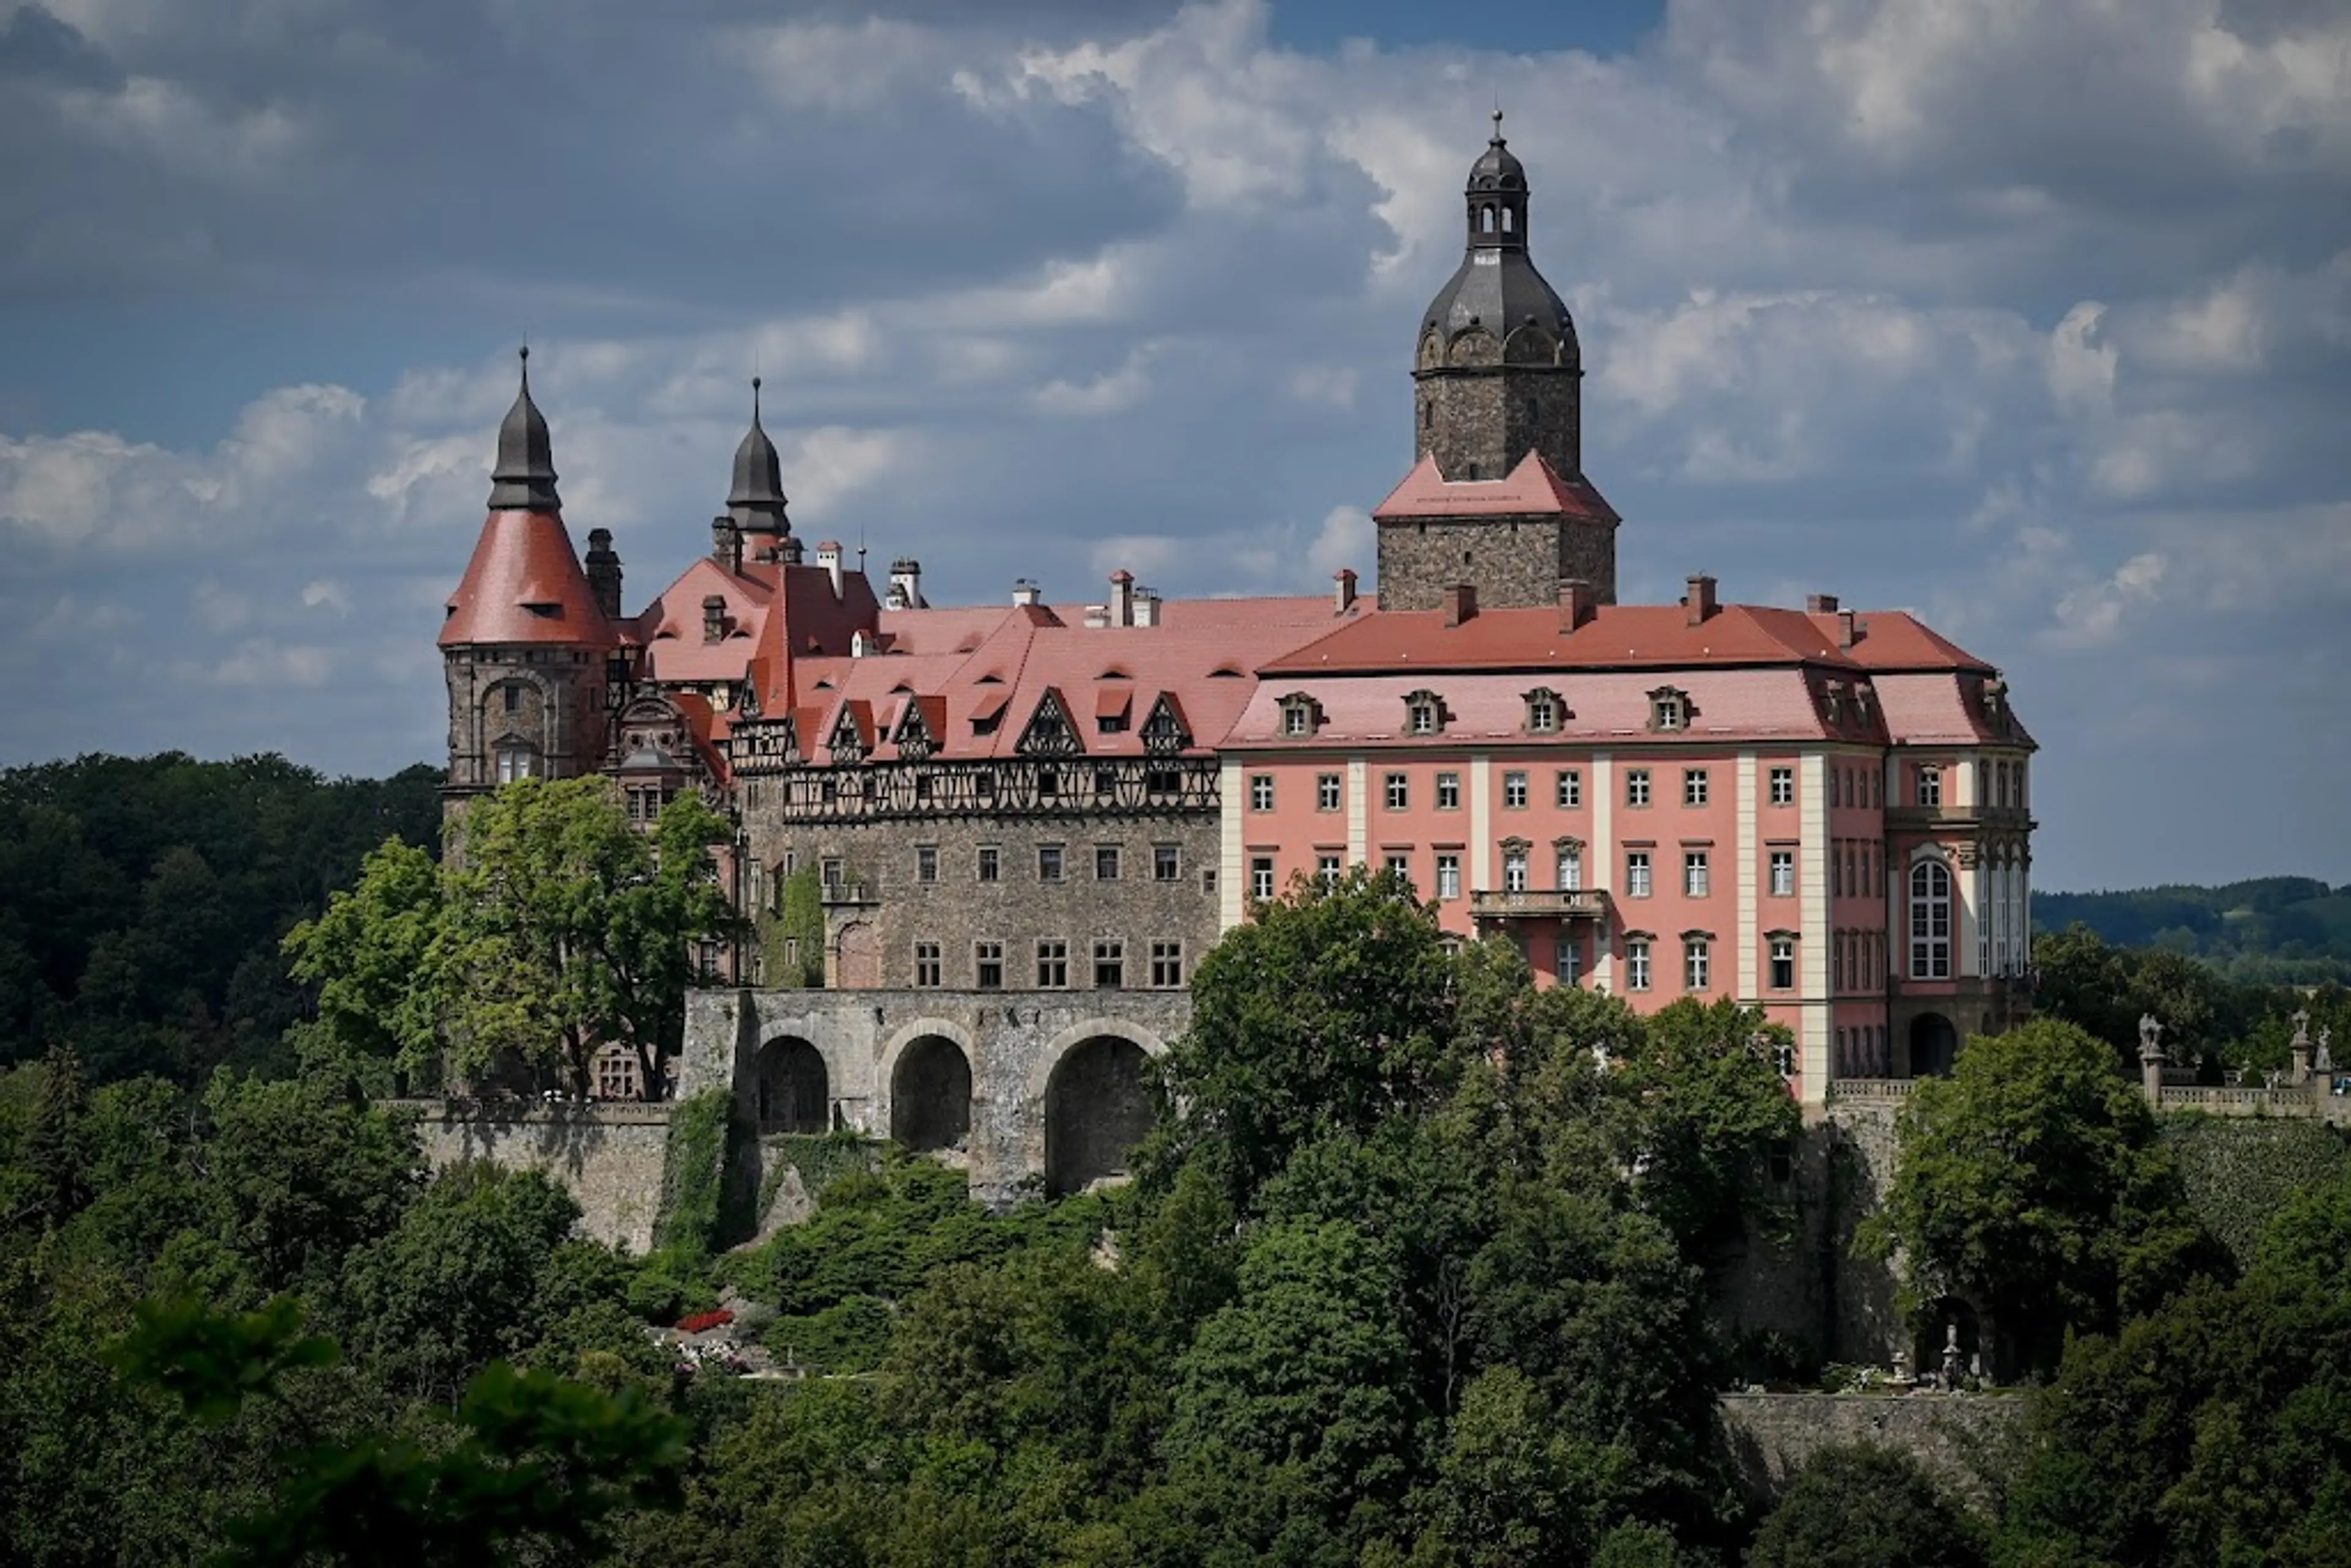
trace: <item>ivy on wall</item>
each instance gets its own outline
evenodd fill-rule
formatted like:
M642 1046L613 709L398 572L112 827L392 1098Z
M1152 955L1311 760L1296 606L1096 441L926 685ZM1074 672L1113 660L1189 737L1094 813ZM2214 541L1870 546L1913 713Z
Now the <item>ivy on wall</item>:
M2177 1158L2189 1200L2199 1221L2242 1263L2249 1260L2269 1221L2300 1192L2335 1180L2351 1156L2343 1134L2325 1123L2295 1118L2223 1118L2190 1112L2162 1117L2161 1136Z
M778 988L816 988L824 985L825 921L819 873L812 867L796 872L780 883L775 912L761 915L756 923L762 955L764 985Z
M655 1247L697 1258L707 1257L718 1248L726 1221L726 1188L735 1111L733 1092L725 1087L709 1089L675 1104L670 1116L664 1155L662 1196L654 1228Z
M764 1220L788 1172L798 1172L803 1191L818 1201L835 1180L851 1174L871 1174L881 1168L882 1144L851 1129L815 1134L775 1134L761 1138L767 1166L754 1213Z

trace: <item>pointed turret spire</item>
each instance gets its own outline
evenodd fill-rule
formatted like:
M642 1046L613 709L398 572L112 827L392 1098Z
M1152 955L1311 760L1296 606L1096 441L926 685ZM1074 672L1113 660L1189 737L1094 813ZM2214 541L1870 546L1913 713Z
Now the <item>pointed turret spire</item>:
M743 533L788 536L791 531L786 510L787 500L780 485L780 457L761 423L759 397L762 380L753 377L754 407L752 423L735 454L731 488L726 505Z
M560 512L548 424L531 398L528 376L528 345L520 349L521 374L518 394L501 424L489 507L493 510Z

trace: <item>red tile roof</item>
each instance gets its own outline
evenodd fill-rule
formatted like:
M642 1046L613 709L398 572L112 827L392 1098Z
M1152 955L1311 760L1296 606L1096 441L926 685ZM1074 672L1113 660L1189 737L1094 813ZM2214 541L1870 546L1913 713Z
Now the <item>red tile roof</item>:
M1458 625L1447 626L1444 611L1384 612L1364 617L1262 667L1266 674L1510 669L1683 668L1761 664L1813 663L1857 670L1965 668L1990 674L1991 667L1896 611L1857 617L1866 629L1851 650L1840 648L1838 617L1759 606L1724 605L1699 625L1691 625L1683 606L1603 606L1583 625L1567 631L1558 608L1484 610Z
M447 601L447 612L437 639L443 648L463 644L558 644L599 649L614 645L618 632L597 605L560 517L554 513L501 509L489 512L462 580Z
M1493 480L1447 480L1432 457L1423 457L1372 514L1374 519L1562 515L1615 522L1621 518L1587 479L1562 477L1540 455L1531 451L1508 476Z

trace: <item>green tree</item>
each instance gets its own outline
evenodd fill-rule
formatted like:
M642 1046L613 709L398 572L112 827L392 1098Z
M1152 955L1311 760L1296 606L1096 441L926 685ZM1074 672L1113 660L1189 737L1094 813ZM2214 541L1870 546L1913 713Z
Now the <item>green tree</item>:
M1186 1159L1205 1160L1240 1210L1298 1146L1327 1127L1363 1132L1387 1115L1430 1107L1447 1081L1452 971L1431 907L1416 905L1400 877L1358 869L1331 885L1301 877L1283 899L1257 906L1255 920L1228 933L1202 960L1194 977L1192 1023L1167 1057L1167 1077L1176 1112L1142 1163L1163 1173Z
M605 780L591 778L567 781L519 780L473 804L461 821L451 869L444 874L443 960L433 967L432 981L455 1044L454 1065L473 1076L505 1057L558 1067L575 1093L587 1093L591 1054L605 1040L625 1041L636 1050L648 1098L664 1093L668 1062L682 1042L684 1000L700 944L729 936L736 921L708 851L725 836L723 821L689 793L665 807L653 839L632 828Z
M284 941L293 977L315 988L319 1022L336 1043L351 1053L395 1060L407 1073L429 1081L437 1077L450 1042L443 1026L438 967L444 959L445 904L440 865L421 847L391 839L367 855L355 885L334 893L321 915L296 925Z
M1951 1500L1909 1456L1884 1447L1857 1444L1821 1448L1811 1457L1764 1521L1747 1559L1748 1568L1980 1568L1985 1560L1980 1526Z
M2157 1140L2154 1118L2138 1090L2117 1072L2111 1050L2074 1024L2038 1019L2006 1035L1971 1040L1949 1079L1920 1081L1899 1116L1896 1169L1884 1208L1865 1225L1861 1245L1882 1258L1900 1250L1908 1266L1905 1297L1916 1310L1948 1296L1969 1301L1992 1329L1998 1360L2053 1368L2067 1329L2108 1330L2125 1315L2152 1306L2199 1268L2224 1267L2187 1211L2174 1164Z
M221 1212L220 1240L247 1260L261 1288L272 1293L308 1280L321 1283L335 1277L349 1252L390 1232L424 1186L425 1171L415 1132L407 1123L316 1077L273 1082L238 1077L224 1069L208 1088L204 1102L213 1125L204 1151L208 1189Z

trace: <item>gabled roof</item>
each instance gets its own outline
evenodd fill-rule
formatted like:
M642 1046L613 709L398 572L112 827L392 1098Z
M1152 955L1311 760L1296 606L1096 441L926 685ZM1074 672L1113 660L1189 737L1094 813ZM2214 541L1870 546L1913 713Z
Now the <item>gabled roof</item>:
M460 585L450 597L437 643L444 647L469 644L557 644L594 649L611 647L617 632L596 602L561 518L555 512L499 509L489 512Z
M1423 457L1372 514L1374 520L1443 517L1472 518L1516 516L1566 516L1616 523L1621 518L1586 478L1562 478L1542 456L1531 450L1508 476L1495 479L1448 479L1440 472L1433 455Z

